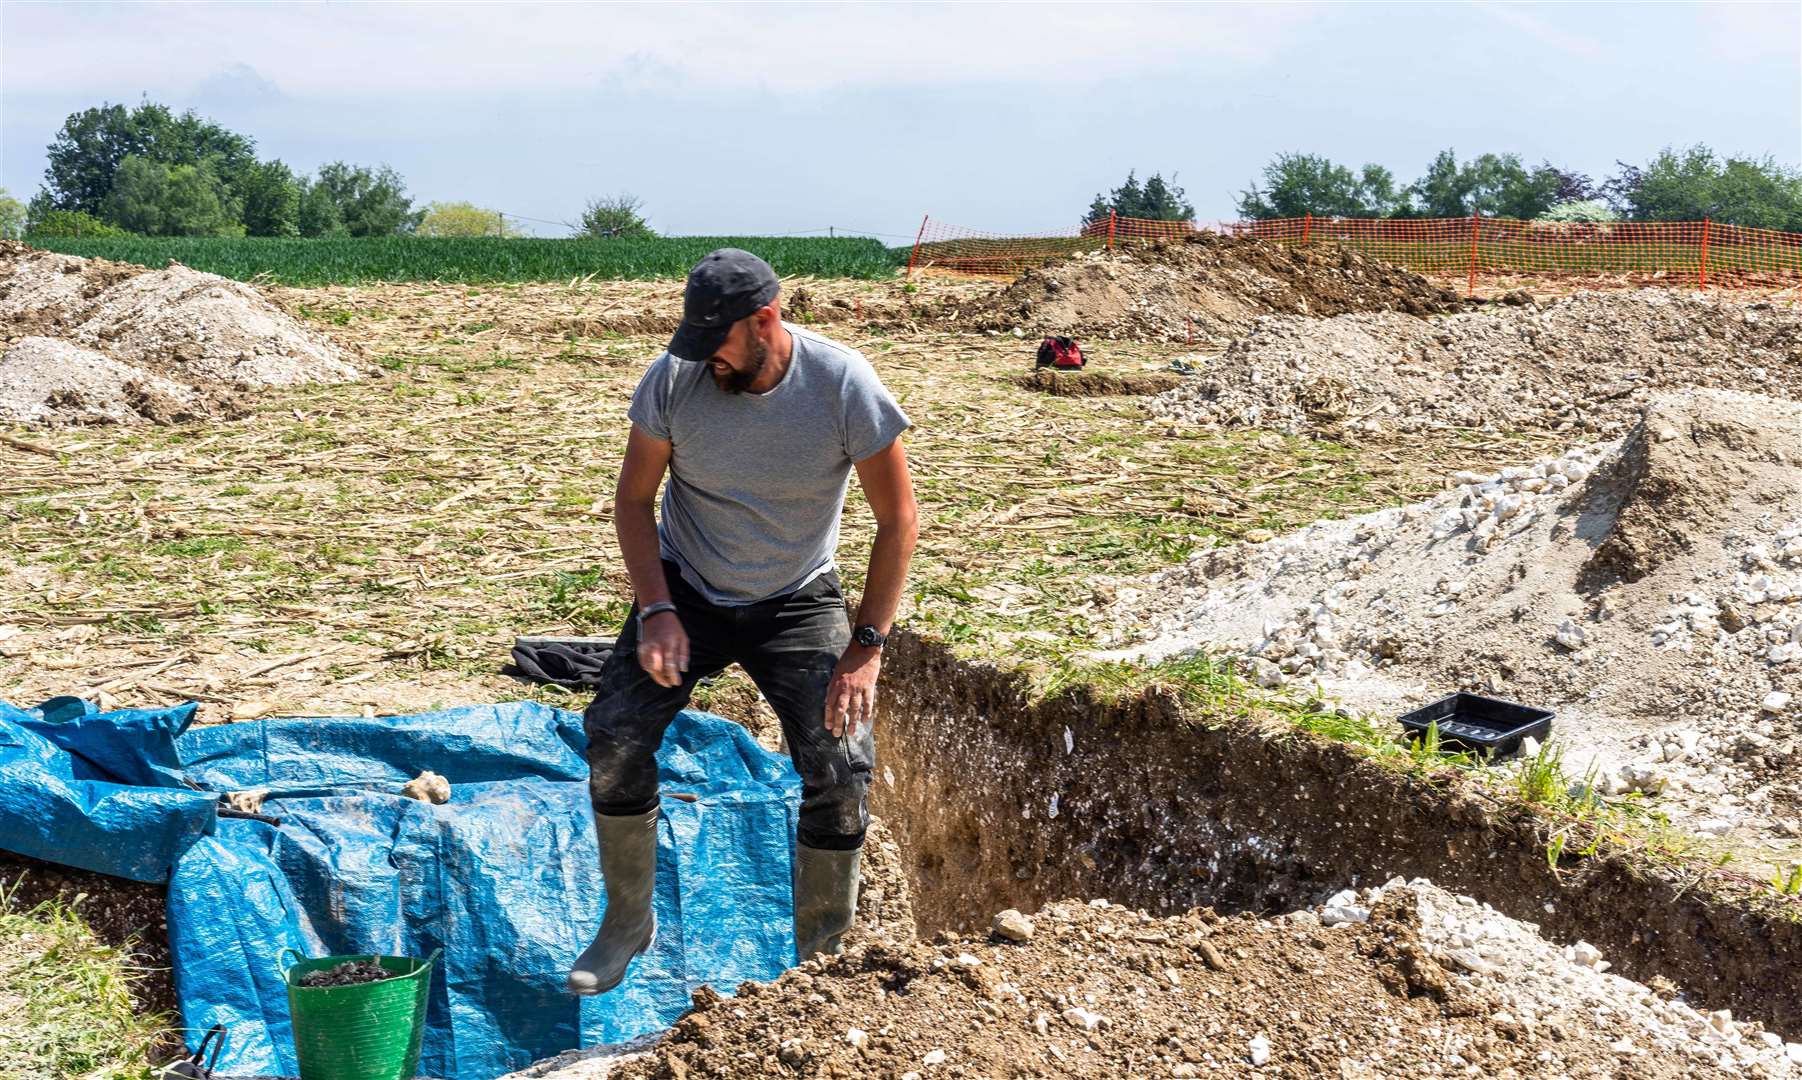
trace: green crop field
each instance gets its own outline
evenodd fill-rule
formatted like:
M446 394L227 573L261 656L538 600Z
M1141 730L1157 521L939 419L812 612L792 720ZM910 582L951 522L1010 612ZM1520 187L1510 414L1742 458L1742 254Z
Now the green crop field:
M681 278L705 253L722 246L745 247L767 259L779 274L868 279L892 276L908 257L871 238L718 237L696 236L641 239L451 238L396 237L307 239L130 236L119 238L26 238L33 245L71 255L102 258L160 268L172 259L192 268L240 280L304 286L386 281L440 281L465 283L555 281L591 276L607 279Z

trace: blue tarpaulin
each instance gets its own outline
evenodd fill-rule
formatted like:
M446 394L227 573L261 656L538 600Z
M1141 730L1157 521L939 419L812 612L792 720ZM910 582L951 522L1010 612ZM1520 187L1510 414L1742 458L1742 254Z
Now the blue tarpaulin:
M30 710L0 703L0 848L101 873L168 884L168 928L177 991L191 1047L214 1022L229 1028L221 1073L295 1075L297 1071L279 957L286 946L310 955L373 953L422 956L439 948L419 1073L449 1080L486 1080L564 1050L618 1041L669 1026L703 983L727 992L743 979L772 979L792 961L791 846L801 785L786 758L762 750L738 724L688 711L672 725L658 756L664 797L659 830L656 944L615 992L590 999L564 993L564 973L598 926L603 899L579 715L531 702L469 707L403 717L280 719L189 729L195 707L104 712L64 697ZM454 785L450 802L439 806L399 796L400 786L425 769L442 774ZM221 792L267 789L262 811L281 824L216 815Z

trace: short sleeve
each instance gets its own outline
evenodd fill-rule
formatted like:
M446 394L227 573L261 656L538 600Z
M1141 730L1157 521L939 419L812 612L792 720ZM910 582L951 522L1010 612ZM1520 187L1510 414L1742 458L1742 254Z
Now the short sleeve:
M668 441L670 437L668 410L670 387L669 367L671 358L665 353L652 363L641 378L632 398L628 411L630 421L656 439Z
M871 365L860 357L849 365L843 400L843 432L846 455L854 462L859 462L885 449L903 432L911 426L911 421L882 383Z

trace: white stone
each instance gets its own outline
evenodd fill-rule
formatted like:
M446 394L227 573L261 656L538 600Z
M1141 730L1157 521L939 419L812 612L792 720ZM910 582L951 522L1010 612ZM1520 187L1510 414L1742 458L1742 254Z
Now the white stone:
M1572 620L1567 618L1558 626L1553 635L1554 642L1568 650L1575 651L1581 649L1587 641L1587 634L1585 630Z
M1603 955L1599 949L1586 941L1580 940L1570 949L1570 958L1583 967L1595 968L1602 959Z
M1102 1019L1101 1015L1078 1006L1072 1006L1062 1011L1062 1017L1069 1025L1087 1031L1092 1031L1096 1029Z
M1329 927L1368 922L1371 909L1360 904L1358 895L1355 891L1348 889L1336 894L1327 901L1319 914L1323 924Z
M1783 712L1788 706L1792 698L1790 693L1779 691L1773 691L1764 696L1761 702L1762 711L1775 714Z
M1034 922L1015 909L1006 909L996 915L992 923L992 929L995 934L1009 941L1023 943L1031 939L1035 931Z
M947 1054L943 1049L935 1049L928 1052L922 1059L922 1063L927 1066L933 1066L941 1064L946 1060Z
M1270 1041L1264 1034L1260 1033L1252 1038L1248 1044L1248 1048L1251 1062L1254 1067L1261 1067L1269 1060L1271 1049Z
M853 1027L846 1031L844 1040L855 1048L862 1048L868 1040L868 1034L860 1029Z

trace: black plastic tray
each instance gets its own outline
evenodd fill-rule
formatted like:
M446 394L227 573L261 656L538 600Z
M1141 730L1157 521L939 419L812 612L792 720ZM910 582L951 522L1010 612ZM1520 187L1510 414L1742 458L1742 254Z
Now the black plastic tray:
M1400 716L1400 723L1412 736L1423 736L1430 724L1437 723L1439 742L1443 746L1501 757L1517 752L1523 739L1530 736L1543 744L1549 735L1554 713L1545 709L1459 692Z

